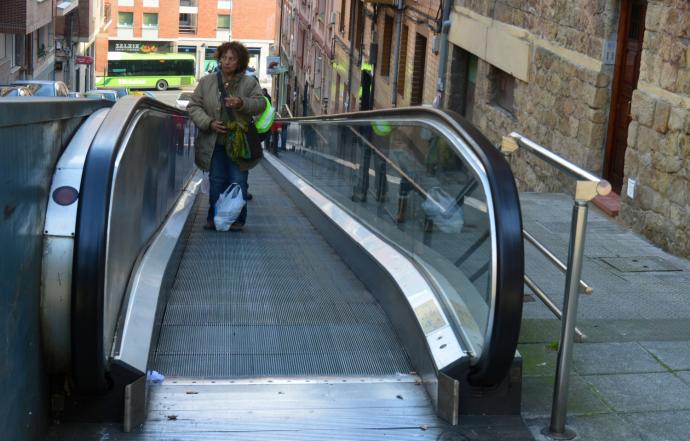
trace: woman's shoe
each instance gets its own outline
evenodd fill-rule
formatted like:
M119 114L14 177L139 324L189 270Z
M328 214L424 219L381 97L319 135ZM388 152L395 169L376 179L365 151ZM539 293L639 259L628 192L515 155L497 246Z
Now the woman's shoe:
M235 231L235 232L244 230L243 229L244 226L245 225L238 222L234 222L230 227L230 231Z
M211 222L207 222L203 227L204 230L215 230L215 226L213 222L214 221L209 221Z

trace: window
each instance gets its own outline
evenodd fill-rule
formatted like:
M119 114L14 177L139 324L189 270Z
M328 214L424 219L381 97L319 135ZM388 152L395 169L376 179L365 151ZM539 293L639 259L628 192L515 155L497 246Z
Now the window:
M391 55L393 40L393 17L385 14L384 22L384 26L382 46L381 66L380 71L381 76L390 76Z
M344 33L345 27L345 16L346 4L346 0L341 0L340 13L339 29L340 33Z
M144 13L143 16L143 27L146 28L158 28L158 14L156 13Z
M133 12L118 12L118 27L129 28L133 27Z
M217 24L217 29L220 30L228 30L228 32L231 28L231 16L229 15L218 15Z
M450 69L449 90L448 105L450 109L458 112L468 120L472 121L475 98L476 83L478 63L478 57L463 49L457 46L453 45L452 60Z
M414 59L411 86L411 90L410 105L418 105L422 104L423 97L424 79L427 44L427 38L419 33L416 33L415 38Z
M7 42L6 44L7 39L5 34L0 33L0 59L4 59L7 55L6 46Z
M491 79L492 87L492 103L502 108L511 114L514 114L514 100L515 78L509 74L497 68L492 67Z
M364 4L358 0L354 0L354 10L356 18L354 34L355 41L355 48L357 51L361 51L361 49L364 33L364 21L365 17L364 10Z
M45 26L38 29L36 33L36 53L38 58L42 58L49 54L52 51L54 43L54 38L52 30L52 23Z
M398 68L398 72L397 93L404 97L405 90L407 55L407 46L408 34L409 30L407 25L403 25L402 29L402 33L400 43L400 55Z
M321 20L323 22L325 21L326 7L326 1L324 0L318 0L318 16Z

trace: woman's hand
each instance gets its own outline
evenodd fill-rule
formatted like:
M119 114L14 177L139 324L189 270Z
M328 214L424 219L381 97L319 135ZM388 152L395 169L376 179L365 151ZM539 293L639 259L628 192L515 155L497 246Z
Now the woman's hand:
M239 97L234 96L230 96L225 98L225 105L230 108L233 109L238 109L242 107L243 103L242 99Z
M221 121L215 120L211 122L210 127L212 131L222 134L226 134L227 130L224 123Z

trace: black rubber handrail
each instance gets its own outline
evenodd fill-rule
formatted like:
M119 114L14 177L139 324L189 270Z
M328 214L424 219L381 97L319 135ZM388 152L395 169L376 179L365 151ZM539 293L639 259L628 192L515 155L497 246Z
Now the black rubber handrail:
M468 380L472 385L489 387L500 383L506 376L514 358L519 334L522 315L523 293L524 257L520 203L512 172L507 161L485 136L458 114L428 107L407 107L314 117L304 117L277 119L286 122L366 122L398 118L436 120L455 133L484 167L491 192L495 222L497 251L496 262L496 292L491 310L482 353L472 364ZM458 379L465 371L461 363L454 363L444 369L444 373Z
M77 216L72 276L71 332L72 354L72 373L76 388L83 393L103 393L111 386L107 376L108 368L104 345L104 313L105 275L111 191L115 162L131 122L140 110L151 109L159 110L170 114L183 116L185 113L149 97L135 96L125 96L114 105L95 136L86 158L82 176Z

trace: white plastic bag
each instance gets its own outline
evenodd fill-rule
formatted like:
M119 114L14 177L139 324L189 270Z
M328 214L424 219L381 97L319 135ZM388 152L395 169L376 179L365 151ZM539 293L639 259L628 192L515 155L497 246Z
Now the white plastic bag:
M214 219L215 227L217 231L228 231L233 222L238 218L246 202L243 197L239 184L233 182L219 197L214 207L215 212Z
M455 199L438 187L432 187L429 193L429 197L421 205L427 215L442 232L449 233L460 233L464 225L464 214L462 205L458 205Z

